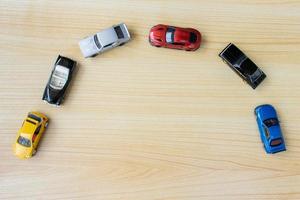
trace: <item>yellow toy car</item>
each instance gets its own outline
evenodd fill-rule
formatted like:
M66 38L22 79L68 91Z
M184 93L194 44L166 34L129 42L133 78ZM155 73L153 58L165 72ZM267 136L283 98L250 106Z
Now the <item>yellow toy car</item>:
M19 131L14 144L13 143L13 148L14 154L18 157L22 159L26 159L32 157L36 152L37 147L42 135L46 128L48 124L48 119L45 115L38 112L30 112L27 117L24 121Z

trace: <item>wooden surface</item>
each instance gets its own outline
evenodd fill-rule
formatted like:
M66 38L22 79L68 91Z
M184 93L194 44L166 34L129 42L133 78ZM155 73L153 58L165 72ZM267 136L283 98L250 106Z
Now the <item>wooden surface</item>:
M92 199L115 200L155 200L244 199L300 199L300 55L300 2L296 0L263 0L241 1L236 0L188 1L177 0L173 1L108 1L93 0L87 1L64 1L56 0L24 1L0 0L0 195L0 199ZM203 33L202 47L196 52L189 52L151 47L148 42L148 30L157 23L196 28ZM35 157L25 161L17 159L13 154L11 146L22 121L28 112L34 110L41 111L49 116L50 123ZM79 61L78 70L63 107L57 108L46 104L40 99L58 53ZM277 108L286 141L288 151L269 156L264 152L253 113L255 106L263 103L271 103ZM91 59L83 59L78 46L78 40L119 22L126 22L132 35L132 41L122 47L114 49ZM254 91L248 86L221 61L217 54L230 42L235 42L269 77Z

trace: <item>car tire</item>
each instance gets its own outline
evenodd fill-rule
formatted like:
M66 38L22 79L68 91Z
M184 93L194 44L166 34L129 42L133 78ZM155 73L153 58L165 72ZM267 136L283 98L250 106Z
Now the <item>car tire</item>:
M118 45L121 46L122 46L126 43L124 42L120 44Z
M32 153L32 157L33 156L36 154L37 150L35 148Z
M154 45L156 47L160 48L162 46Z
M59 100L58 101L56 104L57 107L59 107L62 103L64 101L64 97L63 97Z

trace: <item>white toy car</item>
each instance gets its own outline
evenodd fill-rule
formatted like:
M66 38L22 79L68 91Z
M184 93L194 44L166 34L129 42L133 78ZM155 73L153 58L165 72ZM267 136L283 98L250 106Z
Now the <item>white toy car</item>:
M81 50L85 58L95 56L100 53L115 47L120 46L124 44L130 40L130 35L126 26L124 23L120 23L122 24L115 25L111 27L101 31L92 36L86 38L80 41L79 44Z

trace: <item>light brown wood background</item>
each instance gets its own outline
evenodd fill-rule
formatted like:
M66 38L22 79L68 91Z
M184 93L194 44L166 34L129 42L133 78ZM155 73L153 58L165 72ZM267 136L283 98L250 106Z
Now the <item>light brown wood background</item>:
M262 0L242 1L238 0L186 1L164 1L154 0L114 1L110 0L68 1L55 0L23 1L0 0L0 199L92 199L115 200L155 200L244 199L300 199L300 0ZM148 30L157 23L196 28L203 33L202 47L196 52L189 52L151 47L148 42ZM36 110L47 114L50 119L49 127L43 138L36 156L26 161L20 160L13 155L11 146L18 130L27 112ZM78 70L63 107L57 108L46 104L40 99L58 53L78 61ZM261 103L270 103L277 107L288 151L269 156L264 152L252 110ZM122 47L117 48L91 59L83 59L78 46L78 40L119 22L126 22L132 35L132 41ZM269 77L254 91L248 86L221 61L217 54L230 42L235 42Z

